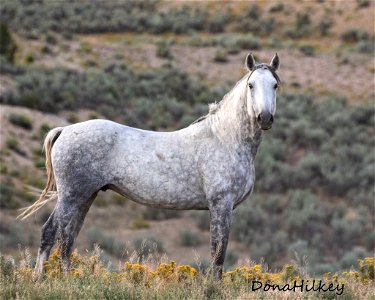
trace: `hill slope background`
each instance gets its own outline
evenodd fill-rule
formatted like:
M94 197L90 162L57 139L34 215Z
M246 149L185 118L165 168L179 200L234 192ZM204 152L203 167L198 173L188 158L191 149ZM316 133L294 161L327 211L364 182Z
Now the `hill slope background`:
M67 5L57 1L34 2L6 1L0 9L3 21L9 30L14 45L1 52L1 168L0 244L2 253L16 254L20 245L36 253L41 227L53 207L52 203L25 222L15 221L17 209L33 202L35 197L26 186L43 188L45 181L44 159L41 149L42 141L47 131L53 127L100 117L151 130L172 130L184 127L207 112L207 104L220 100L244 73L243 61L249 50L254 52L258 61L268 61L276 51L281 58L280 74L282 85L274 128L265 134L257 159L257 180L254 194L236 209L227 258L228 267L249 259L258 261L264 258L271 268L277 268L294 258L314 274L350 268L360 258L371 255L375 243L373 194L374 178L374 97L373 16L370 12L374 4L370 1L320 2L298 2L220 3L128 2L73 2ZM99 195L88 215L84 226L77 240L77 246L81 253L99 243L104 251L103 258L117 262L126 260L145 238L148 249L164 254L180 263L193 263L198 253L204 264L209 260L208 214L204 212L179 212L150 209L125 200L113 193L107 192Z

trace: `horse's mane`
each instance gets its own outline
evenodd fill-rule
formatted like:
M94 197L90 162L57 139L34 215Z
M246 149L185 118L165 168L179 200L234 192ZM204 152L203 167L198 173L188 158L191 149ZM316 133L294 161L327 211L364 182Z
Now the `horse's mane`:
M252 70L250 74L247 74L240 79L230 91L226 94L224 96L219 102L210 103L208 106L209 106L209 111L207 114L200 117L191 123L190 125L203 121L211 115L215 114L219 109L223 102L229 97L239 84L241 82L246 78L250 78L250 77L255 70L260 69L264 69L269 70L276 80L279 85L281 81L274 68L264 63L260 64L256 65L254 69Z

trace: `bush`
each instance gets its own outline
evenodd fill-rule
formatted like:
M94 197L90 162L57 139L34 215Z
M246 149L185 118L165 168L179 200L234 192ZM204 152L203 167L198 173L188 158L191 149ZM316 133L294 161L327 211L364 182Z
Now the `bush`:
M165 58L172 58L172 54L170 48L170 43L164 40L157 43L157 49L156 54L158 57Z
M8 177L2 176L1 178L0 187L0 191L1 195L0 200L0 208L5 209L15 209L21 207L20 203L17 196L18 196L18 192L11 178L12 177Z
M45 39L46 43L53 45L56 45L57 44L57 40L56 36L51 33L50 33L46 35Z
M191 212L191 214L194 219L196 219L197 225L199 229L205 231L210 229L210 219L209 212L207 211L195 211Z
M255 36L248 35L245 37L239 37L236 41L236 45L240 48L246 50L258 50L261 48L259 39L254 37Z
M186 229L179 232L179 243L181 246L190 247L197 246L201 244L201 241L198 234L195 232L188 229Z
M8 171L8 169L5 163L1 160L0 161L0 174L6 174Z
M269 11L272 13L280 12L284 10L284 4L280 1L278 2L272 6L270 7Z
M358 8L365 8L370 6L371 2L368 0L357 0L357 4Z
M231 249L228 249L226 253L225 260L225 266L226 268L233 267L237 262L239 257L237 252Z
M358 29L347 29L341 36L341 40L346 43L356 43L360 41L364 41L369 40L369 34L366 32L362 31Z
M2 230L6 233L3 240L1 244L2 250L12 248L25 247L32 246L35 239L34 238L33 234L29 231L25 230L25 226L16 223L12 223L10 224L6 224Z
M354 49L356 51L360 53L374 54L375 50L374 40L366 40L364 41L360 41L356 46Z
M345 254L341 259L340 261L340 265L341 269L348 270L352 269L353 267L357 265L359 259L370 256L370 253L363 248L361 247L353 247L353 249Z
M2 16L9 26L20 33L29 37L37 37L42 33L46 33L51 31L60 32L66 38L71 38L72 33L91 33L114 32L148 32L157 34L166 32L183 33L187 33L191 31L200 31L209 29L221 30L227 21L226 17L221 18L217 17L206 23L208 13L205 9L194 6L171 7L166 11L158 5L157 1L116 2L106 1L64 3L60 1L55 1L43 3L36 2L27 4L20 0L16 0L10 3L8 2L4 3L2 10ZM41 14L44 18L38 18Z
M133 220L131 227L131 229L140 229L149 228L150 226L147 220L145 220L141 218L137 218Z
M38 157L34 159L34 166L37 168L44 168L45 166L45 159L40 157Z
M8 116L9 121L13 124L17 126L21 127L28 130L31 130L33 126L32 125L32 118L29 116L24 114L20 114L12 113Z
M311 30L311 21L310 17L308 13L297 13L295 18L295 22L293 26L290 27L285 30L285 35L288 37L295 39L301 38L306 36L310 34Z
M146 207L145 210L142 215L146 220L162 220L176 218L180 217L181 213L180 211L176 210L161 209L150 207Z
M10 137L6 140L6 144L8 148L13 150L18 151L19 143L18 139L15 137Z
M217 99L222 91L218 89L210 89L197 78L188 75L170 64L156 69L135 73L123 64L106 66L102 71L97 70L90 73L82 73L65 69L54 69L50 70L34 68L29 68L27 72L16 76L17 88L9 92L0 98L1 103L24 106L49 112L81 108L94 109L108 117L115 117L124 114L128 124L133 126L150 129L152 124L158 129L170 127L173 121L178 122L174 127L182 127L181 122L183 116L197 111L196 119L201 112L202 102L207 103L208 99ZM125 84L126 89L122 88Z
M217 49L215 53L214 60L215 62L224 63L228 61L227 53L225 49L221 48Z
M133 240L133 244L134 248L137 253L140 260L144 260L145 259L151 254L155 254L160 253L165 251L162 242L156 238L152 237L147 237L143 238L137 238Z
M326 36L328 35L331 28L333 24L333 22L331 18L327 15L324 15L318 24L318 30L321 36Z
M48 133L52 128L49 124L45 123L41 124L41 125L39 129L39 136L41 140L44 140L46 136Z
M1 22L0 23L0 55L4 57L10 63L14 63L15 53L17 49L16 43L15 43L13 38L12 37L7 25L5 23Z
M127 247L125 243L119 240L114 236L108 234L104 232L100 229L96 227L92 227L87 230L86 234L86 238L88 242L93 248L95 244L101 245L99 246L104 250L108 252L108 253L120 258L125 256L127 252Z
M208 21L208 31L212 33L216 33L223 32L225 28L225 27L229 22L230 21L230 17L226 13L222 12L214 12L210 17Z
M3 277L4 276L5 278L9 278L13 276L14 272L14 260L4 256L5 255L0 254L0 271Z
M314 56L315 52L315 50L314 46L308 44L304 44L299 47L300 52L302 52L304 54L308 56Z
M34 55L31 53L27 54L27 55L25 59L25 62L29 64L32 64L33 63L35 59L34 60Z

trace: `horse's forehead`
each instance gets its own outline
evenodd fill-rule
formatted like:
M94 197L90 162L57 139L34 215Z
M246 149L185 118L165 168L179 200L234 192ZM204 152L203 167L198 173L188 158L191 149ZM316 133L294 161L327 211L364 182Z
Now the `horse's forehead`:
M249 78L249 80L254 81L264 81L269 82L269 81L273 82L276 81L271 71L266 68L260 68L253 71Z

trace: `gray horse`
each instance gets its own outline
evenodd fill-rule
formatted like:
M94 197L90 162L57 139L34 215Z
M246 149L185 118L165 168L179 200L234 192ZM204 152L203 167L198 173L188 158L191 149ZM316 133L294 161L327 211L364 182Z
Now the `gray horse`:
M262 130L267 130L271 128L276 107L276 92L280 82L279 78L275 72L280 64L277 53L269 64L256 64L253 56L249 54L246 58L246 66L249 71L219 103L211 105L209 113L184 129L171 132L154 132L133 128L105 120L93 120L53 129L47 135L44 143L48 181L46 187L37 201L22 213L21 217L26 218L50 200L51 191L56 187L57 203L49 218L43 226L40 245L35 270L38 275L42 274L44 261L48 259L50 251L58 237L64 271L68 271L70 266L70 256L74 242L81 228L88 211L99 191L109 189L137 202L151 207L181 210L210 210L211 250L214 278L221 278L223 265L227 246L233 209L251 193L255 181L254 159L261 140Z

